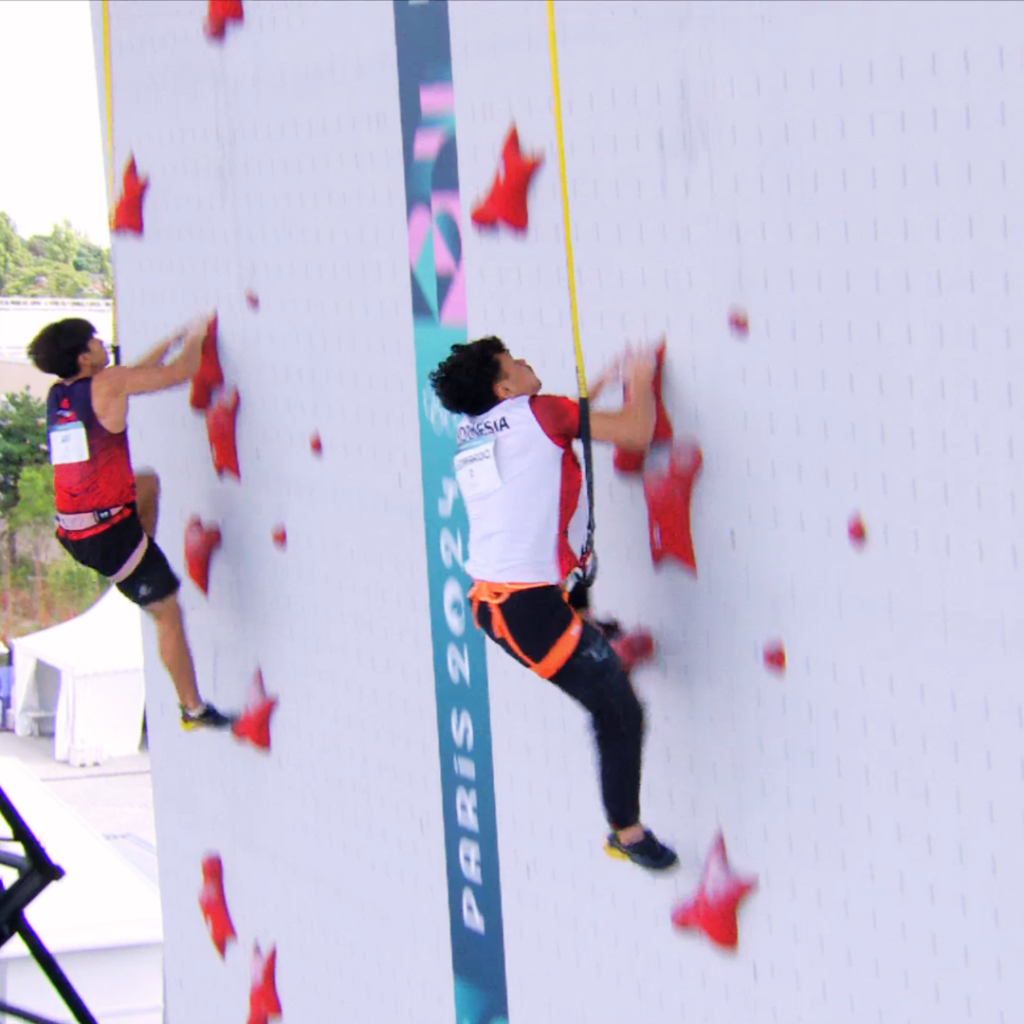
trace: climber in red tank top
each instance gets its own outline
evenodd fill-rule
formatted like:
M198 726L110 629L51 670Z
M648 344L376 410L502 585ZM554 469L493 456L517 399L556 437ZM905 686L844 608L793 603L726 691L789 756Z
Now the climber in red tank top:
M135 365L110 367L108 352L89 321L73 318L47 325L30 344L29 355L36 367L61 379L51 387L47 401L47 426L50 460L53 464L57 539L76 561L101 574L150 615L155 623L160 657L177 690L184 728L227 727L232 720L201 700L177 596L180 583L155 539L159 486L156 474L134 474L127 437L127 409L129 396L160 391L187 382L197 371L208 318L197 319L164 341ZM179 341L183 347L175 360L165 361L170 351Z
M47 427L51 445L51 458L54 468L55 511L66 514L85 513L121 506L125 509L122 518L127 517L127 507L136 501L136 483L130 457L127 430L117 433L109 431L99 422L93 409L92 391L93 377L86 377L67 382L61 381L51 387L47 402ZM83 442L88 456L85 460L65 461ZM97 533L109 527L108 521L85 532ZM81 539L81 531L74 536Z

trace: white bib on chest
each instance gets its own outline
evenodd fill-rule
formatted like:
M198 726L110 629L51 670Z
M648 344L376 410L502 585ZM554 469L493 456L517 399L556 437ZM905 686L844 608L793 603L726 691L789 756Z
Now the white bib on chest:
M49 432L49 442L51 458L51 464L55 466L76 463L86 462L90 459L88 441L84 424L78 421L55 425Z
M470 522L469 554L465 569L474 579L497 583L562 583L558 552L562 521L562 503L566 450L547 435L534 414L527 395L504 401L482 416L465 418L458 427L458 452L455 458L456 476Z

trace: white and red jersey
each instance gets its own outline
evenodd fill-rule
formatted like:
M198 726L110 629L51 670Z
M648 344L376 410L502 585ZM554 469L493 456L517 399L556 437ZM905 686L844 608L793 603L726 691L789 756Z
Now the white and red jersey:
M495 583L560 584L577 564L586 532L586 503L580 501L583 477L571 444L579 432L579 404L562 396L519 396L502 402L481 416L463 418L457 432L456 474L468 514L470 530L466 570L473 579Z

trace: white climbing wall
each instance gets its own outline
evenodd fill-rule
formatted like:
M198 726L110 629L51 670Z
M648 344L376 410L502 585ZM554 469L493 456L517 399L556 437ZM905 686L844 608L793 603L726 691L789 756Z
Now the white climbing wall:
M683 865L671 878L653 878L602 855L603 824L587 722L564 697L492 650L488 659L509 1019L514 1024L650 1018L719 1024L1017 1022L1024 997L1017 957L1024 938L1022 700L1024 618L1018 544L1022 300L1020 242L1024 12L1001 3L559 3L558 41L582 340L592 373L628 339L668 337L665 398L677 435L696 438L705 458L692 503L698 574L651 566L641 482L613 474L609 452L596 453L600 610L654 630L661 658L635 675L648 714L643 817L679 850ZM278 947L277 982L286 1021L447 1022L455 1019L445 870L393 5L247 2L245 20L216 45L202 35L203 2L116 2L110 8L115 171L132 152L149 181L143 237L114 240L119 337L128 360L198 308L218 308L226 378L239 389L240 484L212 475L202 420L180 392L132 402L134 460L157 467L165 484L159 539L181 573L183 524L193 513L222 525L208 600L186 581L182 593L204 693L227 708L243 704L256 665L279 700L271 754L177 728L172 691L147 635L147 701L154 762L170 1024L246 1019L251 944ZM549 390L572 394L574 383L545 5L528 1L449 5L469 335L496 333L537 368ZM729 955L669 925L671 906L691 891L718 827L736 867L761 881L741 912L739 951ZM476 233L468 212L490 185L503 137L514 120L525 152L541 151L526 236ZM221 963L199 917L200 857L219 851L238 940ZM778 638L788 653L784 676L765 669L762 648ZM849 543L846 521L859 511L869 534L863 550ZM731 306L748 312L748 337L729 332ZM93 0L98 59L102 83L101 5ZM289 531L284 553L269 540L276 523ZM307 447L314 429L324 438L321 461Z

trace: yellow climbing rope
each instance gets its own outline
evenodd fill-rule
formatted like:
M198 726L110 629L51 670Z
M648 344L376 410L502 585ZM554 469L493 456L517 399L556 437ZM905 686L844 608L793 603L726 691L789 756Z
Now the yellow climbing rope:
M553 100L562 200L570 310L579 396L580 434L583 449L588 501L588 522L587 537L581 557L583 568L582 582L589 587L596 575L596 557L594 553L594 535L595 529L593 471L589 413L589 401L580 336L570 216L557 48L554 0L547 0L548 30L552 74Z

